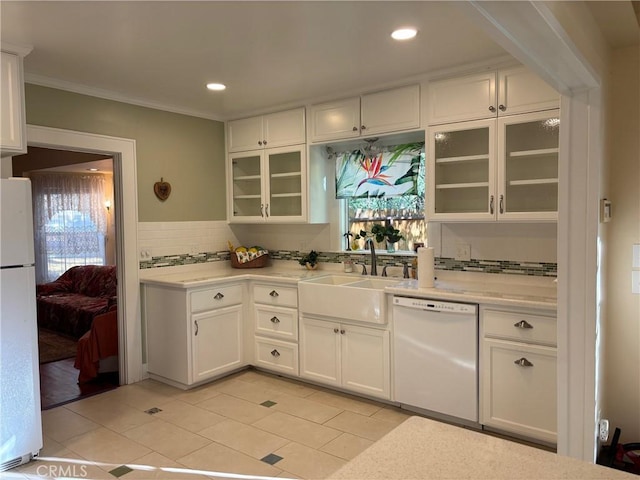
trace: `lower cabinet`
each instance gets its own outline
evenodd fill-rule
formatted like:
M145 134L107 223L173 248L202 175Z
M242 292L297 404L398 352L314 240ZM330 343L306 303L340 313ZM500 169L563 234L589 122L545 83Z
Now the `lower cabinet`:
M221 376L245 365L243 350L243 305L242 301L244 286L240 284L226 284L212 287L187 289L148 284L144 288L144 306L147 341L147 366L150 377L182 388L186 388L213 378Z
M239 367L243 364L242 346L243 342L242 317L242 305L238 305L193 315L191 324L192 334L192 382L197 383L219 375Z
M390 338L388 330L358 326L314 317L300 316L300 377L385 399L390 399Z
M557 443L557 386L555 332L555 316L536 314L524 311L510 311L486 309L481 311L482 338L481 344L480 403L480 417L483 425L529 438L551 443Z

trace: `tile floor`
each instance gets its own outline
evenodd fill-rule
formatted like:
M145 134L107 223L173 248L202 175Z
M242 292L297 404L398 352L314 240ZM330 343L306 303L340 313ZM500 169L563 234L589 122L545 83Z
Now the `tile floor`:
M320 479L329 475L407 418L408 414L390 406L253 370L247 370L190 391L183 391L149 379L43 412L44 447L39 460L5 473L8 478L30 478L53 477L111 479L180 479L229 478L225 473L270 477ZM146 413L157 408L157 413Z

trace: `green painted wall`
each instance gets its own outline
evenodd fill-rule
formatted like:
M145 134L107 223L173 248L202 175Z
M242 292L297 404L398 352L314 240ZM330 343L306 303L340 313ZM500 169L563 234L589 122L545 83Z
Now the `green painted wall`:
M226 219L226 204L224 123L122 103L45 87L28 84L25 87L27 124L100 134L136 140L138 199L138 216L140 222L173 221L206 221ZM163 203L153 193L153 185L162 178L172 185L171 197Z

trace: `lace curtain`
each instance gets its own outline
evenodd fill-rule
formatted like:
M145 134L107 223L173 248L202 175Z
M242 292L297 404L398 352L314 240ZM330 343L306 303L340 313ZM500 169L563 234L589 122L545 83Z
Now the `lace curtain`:
M107 218L105 204L105 177L99 174L33 173L29 175L32 182L33 197L36 276L36 283L43 283L53 281L72 266L89 264L100 265L105 264L105 240L107 225Z

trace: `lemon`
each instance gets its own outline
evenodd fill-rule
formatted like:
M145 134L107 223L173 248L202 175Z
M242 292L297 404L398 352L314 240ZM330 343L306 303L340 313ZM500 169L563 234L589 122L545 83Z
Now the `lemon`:
M236 252L247 252L247 248L243 246L240 246L235 249Z
M252 247L247 250L251 253L257 253L258 251L258 249L256 247Z

